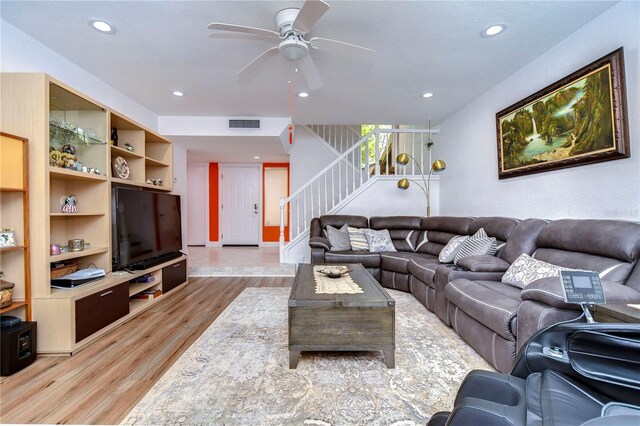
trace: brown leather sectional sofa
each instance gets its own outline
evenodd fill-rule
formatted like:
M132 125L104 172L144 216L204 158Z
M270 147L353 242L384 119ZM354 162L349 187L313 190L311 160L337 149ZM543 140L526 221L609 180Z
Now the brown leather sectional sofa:
M552 264L574 269L594 270L600 272L607 302L640 302L640 223L614 220L584 220L566 219L551 221L536 219L521 220L503 217L422 217L408 216L367 218L362 216L327 215L311 220L310 234L311 262L315 264L362 263L384 287L410 292L424 305L448 325L500 372L510 372L517 351L538 330L561 321L578 317L581 313L579 306L564 303L559 280L555 278L540 279L521 289L501 282L502 275L522 253ZM328 225L338 228L345 224L356 228L388 229L397 252L375 253L356 251L332 251L323 231ZM481 228L497 240L498 250L495 256L472 256L460 260L457 265L439 263L438 256L443 247L456 235L472 235Z

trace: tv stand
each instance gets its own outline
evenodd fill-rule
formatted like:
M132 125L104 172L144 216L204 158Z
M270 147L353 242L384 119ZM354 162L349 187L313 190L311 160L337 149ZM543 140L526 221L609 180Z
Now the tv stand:
M175 253L170 253L131 264L126 267L126 269L135 270L143 270L148 269L155 266L183 256L182 252L173 252Z

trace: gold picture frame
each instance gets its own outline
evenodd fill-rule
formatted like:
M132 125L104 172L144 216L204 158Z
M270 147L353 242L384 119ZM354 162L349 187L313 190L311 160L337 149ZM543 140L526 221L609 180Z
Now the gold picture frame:
M498 175L499 179L630 157L624 69L623 47L616 50L496 114L498 162Z

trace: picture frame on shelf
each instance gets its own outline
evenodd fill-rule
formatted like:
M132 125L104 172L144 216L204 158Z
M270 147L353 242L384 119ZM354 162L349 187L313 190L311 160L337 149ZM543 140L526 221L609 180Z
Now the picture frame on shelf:
M0 247L14 247L17 245L16 241L15 232L13 231L1 231L0 234Z
M498 175L500 179L630 157L626 99L623 48L621 47L496 114L498 166Z

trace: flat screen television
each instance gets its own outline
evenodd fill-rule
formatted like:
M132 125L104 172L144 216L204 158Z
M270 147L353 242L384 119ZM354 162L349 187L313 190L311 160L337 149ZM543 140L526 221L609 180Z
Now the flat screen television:
M112 207L113 227L113 251L114 269L144 269L181 255L180 251L182 247L181 222L180 196L176 195L118 187L114 187L113 192Z

